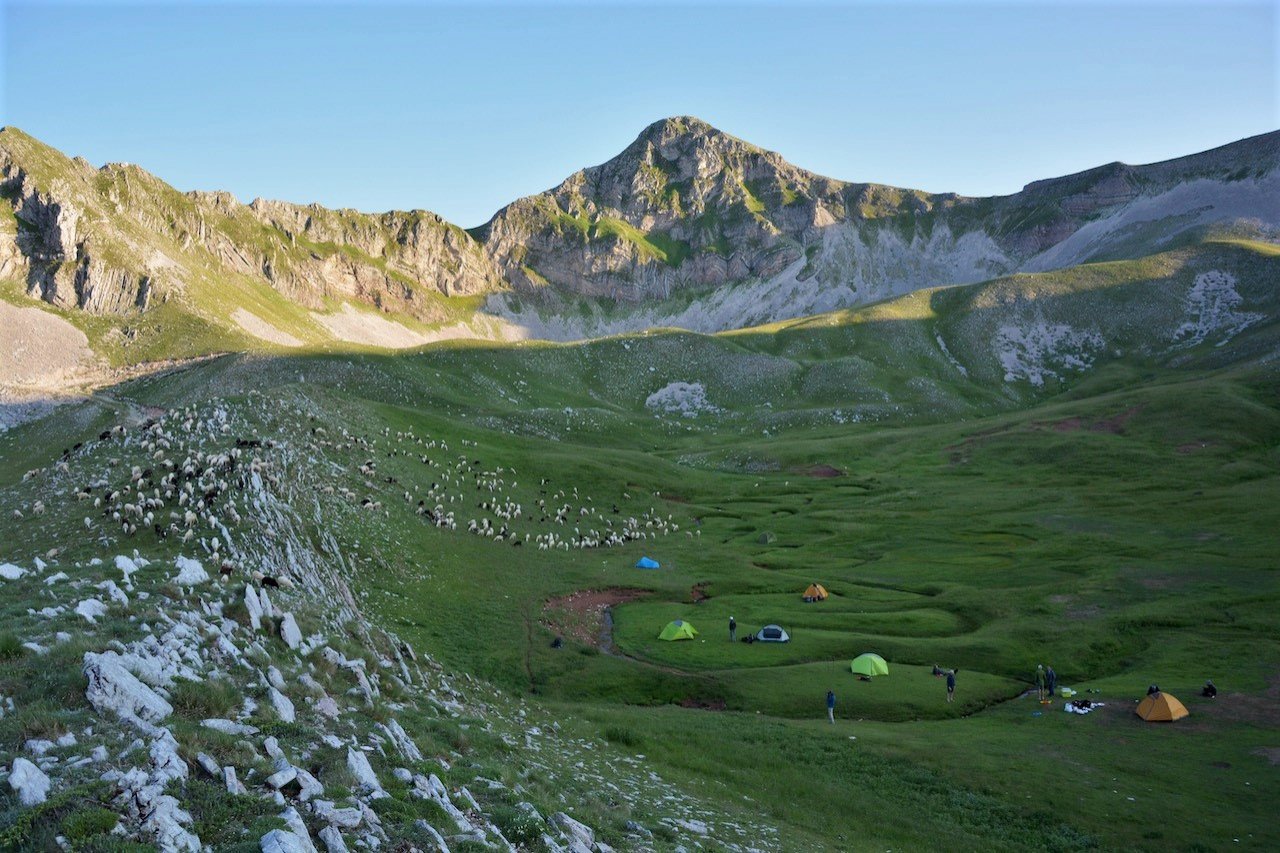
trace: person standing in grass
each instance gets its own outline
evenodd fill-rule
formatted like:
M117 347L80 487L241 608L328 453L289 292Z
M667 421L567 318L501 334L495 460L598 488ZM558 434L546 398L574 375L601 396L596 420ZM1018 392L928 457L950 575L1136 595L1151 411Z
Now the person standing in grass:
M829 690L826 697L827 712L830 724L834 724L834 711L836 700L833 690Z
M736 640L736 622L732 614L729 618L729 638L732 643Z
M949 703L953 702L956 679L956 669L949 669L946 674L947 702Z
M1046 692L1046 674L1043 664L1038 664L1035 674L1035 682L1038 694L1038 700L1042 703L1046 701L1045 690Z
M1055 696L1056 690L1056 674L1052 666L1048 666L1046 670L1046 688L1047 696L1051 699Z

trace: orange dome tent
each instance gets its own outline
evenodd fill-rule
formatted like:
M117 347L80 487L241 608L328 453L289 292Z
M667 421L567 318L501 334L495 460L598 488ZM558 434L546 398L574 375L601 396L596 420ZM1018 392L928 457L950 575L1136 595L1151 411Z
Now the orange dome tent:
M808 586L803 595L804 601L809 602L821 601L828 598L828 592L821 584L813 583Z
M1160 692L1156 692L1145 697L1137 707L1136 713L1143 719L1149 722L1166 721L1174 721L1187 717L1189 713L1183 704L1173 696Z

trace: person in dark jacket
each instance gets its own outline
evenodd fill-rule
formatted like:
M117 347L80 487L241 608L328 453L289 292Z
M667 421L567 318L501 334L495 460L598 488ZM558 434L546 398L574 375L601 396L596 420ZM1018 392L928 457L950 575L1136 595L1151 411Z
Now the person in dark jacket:
M949 703L953 702L956 680L956 669L947 670L946 680L947 696L947 702Z
M729 638L732 643L736 640L736 630L737 624L732 614L729 619L728 627L729 629Z
M1056 674L1052 666L1048 666L1046 670L1046 688L1047 696L1051 699L1055 696L1056 690Z
M834 711L836 700L834 692L829 690L826 697L826 704L829 721L830 723L834 724Z

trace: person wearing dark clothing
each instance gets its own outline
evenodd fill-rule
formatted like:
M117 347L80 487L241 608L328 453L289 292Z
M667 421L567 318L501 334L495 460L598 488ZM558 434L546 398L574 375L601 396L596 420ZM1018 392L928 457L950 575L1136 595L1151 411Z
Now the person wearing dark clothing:
M1148 687L1147 694L1148 696L1153 695L1160 693L1160 690L1158 686L1153 684Z
M730 616L729 621L729 637L731 642L736 641L736 622L733 616Z
M1035 680L1038 696L1038 700L1042 703L1046 701L1045 693L1046 683L1046 675L1043 664L1038 664L1035 674Z
M1211 680L1207 680L1202 690L1202 696L1209 698L1216 698L1217 693L1217 689Z
M1046 670L1046 691L1049 698L1054 697L1056 690L1056 674L1051 665Z
M957 670L952 669L947 671L946 678L947 698L947 702L950 703L953 701L956 681L956 674Z
M834 724L834 711L836 699L833 691L829 690L826 697L826 703L829 722Z

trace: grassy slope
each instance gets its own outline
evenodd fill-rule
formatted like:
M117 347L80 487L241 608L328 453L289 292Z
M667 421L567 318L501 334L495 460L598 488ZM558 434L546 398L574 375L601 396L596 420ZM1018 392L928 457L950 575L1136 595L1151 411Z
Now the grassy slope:
M1221 349L1212 340L1186 352L1159 345L1196 270L1233 265L1249 308L1270 307L1274 257L1266 247L1223 245L1154 260L1140 289L1131 268L1092 269L931 293L853 313L714 338L670 332L572 347L451 345L393 359L362 355L272 360L224 359L179 375L133 383L119 393L164 406L214 395L235 399L249 390L307 397L334 424L364 434L413 428L493 466L516 467L520 486L507 492L530 507L543 489L577 488L600 508L618 501L629 514L653 506L682 525L679 534L614 550L551 552L505 546L425 526L396 495L433 477L411 455L379 459L386 518L354 512L332 520L341 545L367 559L366 595L401 633L455 666L595 726L615 744L734 801L757 796L795 849L921 846L943 836L962 849L1087 846L1151 848L1192 841L1205 847L1275 847L1280 838L1261 814L1280 792L1280 774L1256 751L1274 747L1275 716L1263 694L1280 669L1274 613L1280 593L1274 571L1280 432L1280 384L1263 356L1275 350L1274 325L1258 324ZM1096 323L1123 351L1043 389L1001 381L988 346L1003 294L1061 283L1029 304L1076 324ZM608 585L647 588L651 598L616 608L617 645L643 662L610 657L575 643L554 651L540 611L547 597ZM0 437L4 484L56 448L93 433L107 419L90 408ZM1037 661L1054 664L1064 684L1099 690L1109 708L1081 719L1014 697ZM722 414L688 421L655 419L643 409L644 396L671 380L702 380ZM1194 717L1173 727L1145 725L1130 714L1131 704L1153 680L1185 701ZM721 633L729 612L745 626L779 620L796 635L789 647L729 646ZM847 659L869 648L887 656L894 673L866 685L847 672ZM656 644L656 630L673 615L693 619L706 643ZM929 665L959 666L958 703L947 706ZM362 489L355 456L332 454L336 481ZM803 605L798 592L817 579L835 595L822 605ZM840 695L838 727L819 722L828 685ZM34 546L6 516L0 529L15 554ZM1213 677L1225 695L1214 705L1193 696L1203 678ZM1146 331L1124 332L1119 309L1141 310ZM660 557L664 570L642 573L630 568L641 552ZM846 476L821 480L803 475L814 464L837 466ZM970 374L962 377L933 340L938 333ZM865 412L862 423L837 423L834 410ZM679 707L683 701L727 707L718 713ZM694 606L692 585L701 583L711 598ZM477 493L455 508L465 524Z

